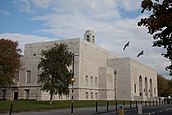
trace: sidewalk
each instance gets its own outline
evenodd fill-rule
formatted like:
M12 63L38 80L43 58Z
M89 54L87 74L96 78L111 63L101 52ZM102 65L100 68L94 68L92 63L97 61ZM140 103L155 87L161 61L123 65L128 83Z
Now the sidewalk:
M67 109L62 109L48 110L43 111L39 112L24 112L16 113L12 113L12 115L71 115L71 109L69 108ZM84 108L74 108L74 115L94 115L96 112L96 108L94 107L86 107ZM98 108L99 112L103 112L103 111L105 112L106 111L106 107L100 107ZM9 115L9 113L4 113L6 114L0 114L1 115ZM108 108L112 109L111 107Z
M108 111L107 110L107 106L102 106L104 107L98 107L97 113L96 111L96 107L92 107L78 108L74 108L74 114L72 115L91 115L106 114L111 113L115 111L116 111L116 112L113 114L118 115L118 112L117 111L119 111L114 109L117 107L113 106L109 106L108 109ZM49 110L45 110L38 112L24 112L16 113L12 113L12 115L71 115L71 109L69 108L65 109L61 109ZM125 105L125 111L131 111L133 110L137 111L137 109L133 104L131 109L129 105ZM152 106L143 106L143 108L150 108L154 106ZM0 115L9 115L9 113L1 114L0 112Z

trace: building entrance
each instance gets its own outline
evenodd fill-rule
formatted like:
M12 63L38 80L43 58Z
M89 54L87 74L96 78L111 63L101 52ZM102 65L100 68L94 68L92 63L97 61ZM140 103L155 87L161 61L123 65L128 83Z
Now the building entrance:
M14 92L14 100L18 100L18 92Z

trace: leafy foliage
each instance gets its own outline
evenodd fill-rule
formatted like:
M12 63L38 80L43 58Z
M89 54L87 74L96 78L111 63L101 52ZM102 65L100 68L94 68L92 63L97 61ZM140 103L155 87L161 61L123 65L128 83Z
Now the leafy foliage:
M163 97L172 96L172 80L165 79L165 78L160 75L159 74L157 78L158 82L158 92L159 96Z
M52 98L53 95L58 93L60 95L65 94L65 95L69 94L69 86L72 74L69 71L69 67L72 63L72 53L69 52L67 48L67 45L63 44L54 44L56 45L48 50L43 50L41 54L42 56L41 60L38 66L38 67L40 71L39 78L39 82L43 91L49 92L51 97L50 96L50 100L51 102Z
M162 48L166 49L166 53L163 53L164 57L169 59L171 61L171 65L167 66L166 69L170 71L170 75L172 75L172 0L162 0L161 2L158 0L153 1L151 0L143 0L141 6L143 8L142 13L146 10L151 12L150 16L146 18L143 18L138 22L138 26L144 26L148 29L148 33L152 35L154 40L153 46L160 47L164 47Z
M0 39L0 88L4 88L8 87L13 84L13 79L15 78L16 74L19 69L21 65L20 60L20 55L21 49L17 48L18 46L18 42L6 39Z

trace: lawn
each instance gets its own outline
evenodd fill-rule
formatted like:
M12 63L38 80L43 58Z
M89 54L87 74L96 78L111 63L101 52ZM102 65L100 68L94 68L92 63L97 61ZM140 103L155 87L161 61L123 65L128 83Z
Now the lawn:
M43 101L27 100L22 100L10 101L4 100L6 101L1 100L0 103L0 113L8 112L10 109L11 104L13 104L13 112L31 111L38 111L52 109L53 109L70 108L71 106L71 102L70 100L60 101L53 101L53 104L51 105L49 105L49 101ZM94 107L96 106L96 102L98 106L102 106L107 104L107 101L77 101L79 100L75 101L74 102L74 108L83 107ZM115 102L110 100L109 105L115 105Z

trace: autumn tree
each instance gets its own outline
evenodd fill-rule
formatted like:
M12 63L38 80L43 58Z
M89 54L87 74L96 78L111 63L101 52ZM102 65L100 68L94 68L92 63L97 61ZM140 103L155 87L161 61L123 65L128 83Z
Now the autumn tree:
M70 65L71 67L72 61L72 53L69 52L67 47L68 47L67 45L60 43L62 44L55 44L54 46L47 50L43 50L41 54L42 56L42 57L39 63L38 67L40 71L39 77L39 81L41 88L41 90L48 92L49 92L50 96L50 104L52 104L52 99L53 95L57 94L62 95L62 94L67 95L69 94L69 86L71 82L71 76L72 76L69 70Z
M6 88L12 85L13 84L13 80L15 77L21 65L20 61L20 57L21 49L18 48L18 42L7 39L0 39L0 88Z
M148 29L148 33L152 35L153 35L154 43L153 41L153 46L158 47L164 47L162 48L166 49L166 53L161 54L164 56L164 57L169 59L171 63L170 65L166 67L167 68L165 69L170 71L170 75L172 75L172 0L143 0L141 4L142 9L142 13L144 13L146 11L150 12L150 14L147 18L143 18L138 22L138 26L144 26Z
M159 75L157 76L158 88L158 95L162 97L172 96L172 80L167 79L162 76L163 75Z
M166 80L163 76L162 78L162 75L158 75L157 79L158 87L158 95L162 97L164 97L168 96L168 83L167 78Z

